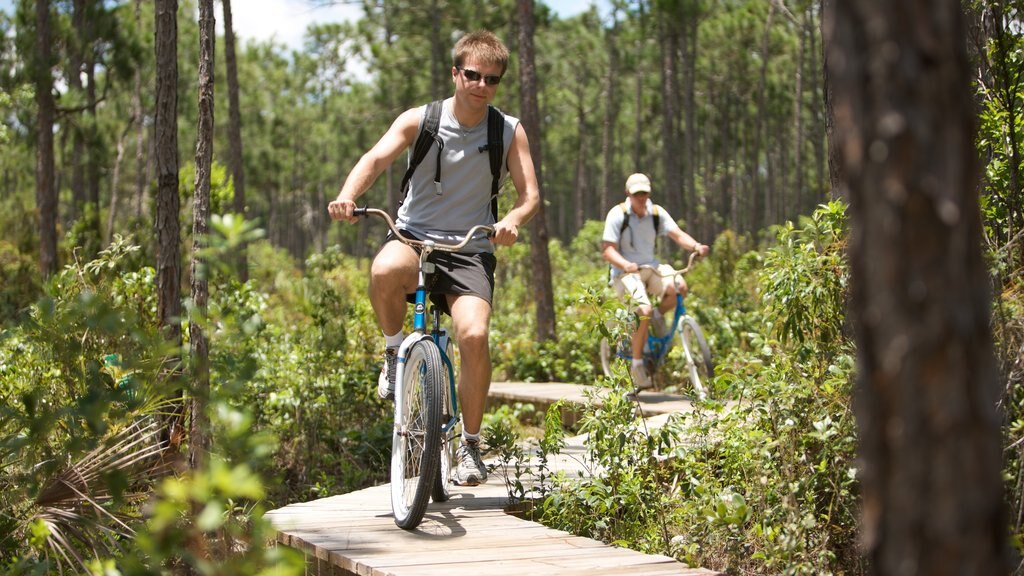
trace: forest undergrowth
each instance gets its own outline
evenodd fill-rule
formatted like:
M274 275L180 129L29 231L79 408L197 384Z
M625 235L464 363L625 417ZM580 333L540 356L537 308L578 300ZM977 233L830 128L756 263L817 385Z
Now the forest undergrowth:
M251 280L241 284L214 258L210 307L205 318L187 306L187 322L202 322L210 335L213 390L209 403L214 442L208 466L189 472L186 438L165 431L192 390L187 378L188 350L170 348L156 326L156 292L151 259L129 238L119 238L93 262L75 262L46 284L39 300L5 289L5 301L21 301L0 332L0 566L7 574L40 574L63 568L71 572L148 574L182 562L212 574L299 574L302 559L281 547L266 547L273 531L261 516L266 509L346 492L384 481L390 440L388 409L372 391L379 360L378 332L366 297L366 262L329 248L300 265L262 240L251 242ZM492 330L495 379L588 382L611 388L608 399L586 412L578 431L589 433L588 459L607 473L582 481L545 475L538 493L510 486L510 495L533 503L533 518L553 527L731 574L862 574L868 571L857 550L856 432L851 400L854 371L853 348L846 315L845 206L835 201L799 223L778 227L760 249L727 232L716 238L711 255L692 272L687 307L706 330L717 364L710 399L653 433L637 427L624 379L601 376L597 355L601 326L614 325L618 305L608 289L598 250L601 222L589 222L569 246L551 245L560 338L539 345L534 339L526 243L499 252L498 295ZM1007 497L1014 543L1020 541L1021 475L1024 399L1019 391L1024 310L1018 290L1007 290L997 301L993 322L1006 385ZM508 407L488 416L488 437L496 451L518 440L526 407ZM550 414L540 422L542 454L556 453L564 430ZM218 219L216 248L233 246L246 228ZM667 364L668 381L681 370L678 357ZM19 258L3 261L21 269Z

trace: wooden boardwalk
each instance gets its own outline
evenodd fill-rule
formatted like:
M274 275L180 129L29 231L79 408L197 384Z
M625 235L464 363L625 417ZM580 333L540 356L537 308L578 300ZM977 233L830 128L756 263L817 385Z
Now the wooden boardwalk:
M287 506L267 513L267 517L278 531L278 542L305 552L308 562L307 575L325 576L358 574L363 576L457 574L485 574L489 576L535 574L595 576L618 574L709 576L717 573L705 569L691 568L667 556L645 554L554 529L504 513L509 501L504 478L498 470L485 485L474 487L454 487L452 497L447 503L430 503L423 521L416 530L406 531L395 527L390 506L390 488L387 484L355 492ZM583 403L585 387L571 384L530 384L493 383L491 395L506 401L532 402L540 409L560 398ZM572 474L582 470L585 437L567 438L567 445L551 467ZM653 407L644 406L645 415L659 413L657 406L688 410L690 404L680 397L641 393L641 403L651 398ZM660 420L672 410L665 409Z

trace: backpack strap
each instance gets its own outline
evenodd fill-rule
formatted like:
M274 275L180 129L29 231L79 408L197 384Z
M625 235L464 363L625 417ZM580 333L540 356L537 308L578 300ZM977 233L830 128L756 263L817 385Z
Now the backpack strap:
M442 194L441 177L441 161L444 144L438 133L443 100L438 100L427 104L422 127L414 144L409 165L401 181L402 203L408 193L412 176L415 170L425 157L432 146L436 145L438 149L434 179L435 193ZM492 177L491 196L491 210L493 218L497 223L498 201L501 166L504 156L503 134L504 130L504 113L492 106L488 108L488 135L487 144L479 148L480 152L488 151Z
M409 189L411 178L415 170L425 157L432 146L436 145L438 150L434 181L436 192L441 193L440 175L441 161L441 153L444 147L444 143L438 133L443 100L438 100L427 104L422 127L420 130L414 145L410 162L401 182L402 204Z
M500 175L504 154L503 138L504 126L504 114L493 106L488 106L488 135L486 148L488 152L492 177L491 196L491 210L494 221L498 222L498 202Z
M652 204L652 214L655 233L655 250L657 250L657 243L660 230L660 214L658 204ZM629 222L629 213L626 202L622 202L619 206L623 213L623 221L620 228L620 243L622 233L627 229Z

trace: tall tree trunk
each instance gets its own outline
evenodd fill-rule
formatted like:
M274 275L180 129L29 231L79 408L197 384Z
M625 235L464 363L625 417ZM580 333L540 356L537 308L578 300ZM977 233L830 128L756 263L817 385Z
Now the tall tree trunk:
M682 94L684 111L683 154L682 174L684 211L687 228L694 230L697 218L697 205L703 202L703 198L699 197L696 186L696 163L697 153L695 89L698 46L697 40L700 3L688 2L684 18L680 25L681 39L683 78ZM700 238L708 238L709 236L701 234Z
M193 389L189 439L190 467L197 469L205 466L210 446L210 425L206 408L210 393L209 348L204 329L208 304L208 267L201 252L208 246L214 118L215 21L213 0L199 0L199 72L198 123L195 162L196 167L193 203L193 239L191 263L191 296L194 306L189 327Z
M833 101L832 84L832 63L829 50L825 40L830 34L829 26L825 16L831 13L836 0L820 0L822 19L821 23L822 53L823 92L825 113L825 135L827 142L829 182L830 189L829 198L834 200L846 196L846 191L842 188L845 184L845 179L841 173L840 162L838 155L838 147L834 136L836 118Z
M156 0L155 21L156 85L155 136L155 154L157 177L155 228L157 247L156 281L157 285L157 321L167 340L178 350L182 345L181 318L180 210L177 135L177 0ZM182 414L180 379L178 375L180 359L176 353L168 360L171 385L177 387L172 393L178 402L173 408L165 438L171 449L175 449L182 439Z
M793 184L795 209L791 213L783 212L783 218L791 217L795 220L801 213L803 200L804 176L803 158L804 136L803 118L804 110L804 91L803 76L807 39L805 23L809 18L809 14L807 10L801 12L801 17L805 22L798 22L795 28L799 36L794 95L794 141L793 148L794 152L793 165L794 186Z
M974 119L960 1L894 2L887 0L841 0L831 5L826 26L839 161L850 196L852 308L858 354L856 411L859 430L863 503L861 536L876 574L1008 574L1008 552L1001 477L1000 421L995 407L1000 393L992 348L989 286L981 246L978 167L974 142Z
M225 36L224 44L228 92L229 126L228 131L230 166L234 191L233 204L233 212L242 218L246 218L246 197L241 126L241 118L239 96L239 86L236 57L235 35L234 33L230 0L222 0ZM243 243L235 257L240 282L248 281L247 247Z
M444 15L436 0L431 0L430 13L430 28L431 62L430 68L431 94L432 101L443 98L449 85L447 72L449 60L446 56L445 47L446 43L442 38L442 25L441 20Z
M517 0L517 10L519 27L520 97L522 112L522 125L528 137L540 191L540 206L530 225L531 256L534 290L536 297L536 336L538 343L556 338L556 330L550 262L548 248L549 237L547 228L544 201L544 187L541 167L542 163L540 123L533 41L534 29L534 11L533 0Z
M117 140L116 148L117 152L113 168L111 180L111 193L107 224L104 231L103 242L104 246L109 244L113 235L113 229L118 213L118 205L120 201L121 171L123 161L127 146L126 143L131 131L134 117L130 117L127 125Z
M591 186L588 176L589 167L587 163L588 155L588 148L586 122L586 108L582 91L578 91L576 105L577 119L577 153L573 188L574 192L573 204L574 208L573 230L581 230L587 218L586 212L588 193Z
M141 219L145 206L149 180L148 175L148 164L146 160L147 154L145 135L146 128L143 120L142 97L142 79L141 72L137 66L134 72L134 82L132 102L132 111L136 129L136 146L135 150L136 168L135 213L136 219ZM141 28L141 12L142 0L136 0L135 7L135 18L137 27Z
M770 1L762 39L761 54L761 65L758 95L758 103L753 150L750 157L751 164L750 168L752 191L752 213L751 230L757 230L759 224L766 228L771 225L772 188L770 184L761 181L760 172L762 157L767 162L766 138L765 136L767 119L767 72L769 60L770 40L770 34L776 7L774 2ZM760 224L756 218L758 193L763 186L763 212Z
M662 147L663 175L661 185L655 187L659 189L660 203L664 203L670 213L679 216L681 204L678 135L677 124L679 95L676 60L678 37L673 16L671 12L662 14L658 25L661 54L662 126ZM640 171L650 173L647 168Z
M36 0L36 52L38 63L34 71L37 114L36 201L38 216L40 247L39 259L41 275L47 279L58 270L56 222L57 218L57 195L54 180L55 165L53 127L55 119L55 104L52 91L53 85L51 70L53 60L49 3L47 0Z
M643 82L644 74L642 70L637 70L634 75L635 81L635 93L634 144L632 165L627 172L632 173L641 170L642 163L643 123ZM643 56L644 40L646 33L645 5L642 1L638 6L638 23L639 31L635 42L636 60L642 67L645 60ZM618 188L622 191L622 185Z
M613 178L616 174L615 167L615 127L618 116L618 105L617 92L619 73L619 59L618 36L620 25L618 18L618 6L613 6L611 16L613 21L612 26L607 35L608 57L609 62L605 77L606 85L606 102L602 124L602 181L599 212L596 216L606 214L620 196L619 187L614 184Z

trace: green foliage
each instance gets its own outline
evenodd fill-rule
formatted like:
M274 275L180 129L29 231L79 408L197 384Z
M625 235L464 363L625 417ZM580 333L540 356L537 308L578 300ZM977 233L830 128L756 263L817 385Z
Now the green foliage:
M766 256L762 276L763 294L772 334L780 337L784 342L794 344L801 360L806 361L822 358L828 362L840 351L845 341L843 331L845 320L846 292L849 273L845 261L845 243L843 229L845 222L845 205L836 201L822 207L798 230L790 223L782 226L778 235L778 243Z
M587 415L581 431L588 433L588 456L598 474L581 482L566 480L544 502L537 515L546 524L645 551L674 555L687 563L737 573L827 574L864 572L856 548L856 478L854 456L856 441L850 396L853 378L852 344L842 330L846 266L842 256L845 208L837 203L822 207L801 229L782 227L777 244L762 254L742 253L731 234L718 238L711 258L702 263L689 282L700 299L694 307L708 315L700 322L715 340L714 351L723 354L715 386L737 401L707 403L651 432L637 422L632 403L615 390ZM806 317L803 333L786 322L793 313ZM725 312L711 303L729 302L733 310ZM720 342L741 342L739 346L724 349ZM595 314L608 322L611 309ZM728 319L724 327L714 319Z
M567 250L559 241L552 241L549 246L554 286L556 321L559 338L541 343L534 338L535 316L535 300L531 285L527 280L530 276L529 252L524 242L498 251L499 264L496 274L496 299L491 331L492 359L496 376L510 380L592 382L601 369L596 356L601 336L593 327L599 324L599 309L609 300L607 291L606 268L600 256L599 239L603 224L596 221L589 221Z
M261 516L264 506L352 489L382 479L390 438L386 408L370 394L376 370L366 346L374 324L362 293L351 294L347 283L335 286L334 279L357 275L344 258L319 259L306 265L320 276L277 282L269 294L231 280L220 260L241 242L259 236L250 225L219 218L204 251L212 281L209 315L213 392L210 403L213 445L209 467L185 473L179 449L167 443L168 398L178 387L188 392L190 382L170 377L164 368L181 351L168 347L155 325L154 270L132 266L140 249L120 236L94 260L68 267L46 284L47 296L32 308L26 323L0 334L0 565L16 575L63 569L130 574L162 573L169 566L187 565L200 574L301 574L301 558L284 550L264 546L273 533ZM270 310L281 303L302 305L286 314ZM147 517L142 517L142 502L149 500Z
M253 434L251 416L220 403L211 413L218 443L225 453L250 456L240 462L233 462L214 456L207 467L182 476L165 478L154 492L155 503L143 526L137 531L133 547L121 562L124 575L164 574L167 565L184 564L190 566L193 573L207 575L257 574L262 575L301 575L306 567L300 551L284 547L269 547L265 544L273 540L275 531L263 517L262 500L266 497L263 479L252 469L251 465L270 456L275 447L272 440L260 434Z
M580 432L587 434L587 460L591 473L583 480L563 478L554 491L544 499L535 516L546 525L646 552L664 550L668 543L667 523L672 506L671 492L664 489L669 479L659 457L679 441L674 429L666 427L650 431L636 416L634 401L613 389L603 396L600 405L592 405L583 420Z
M0 240L0 324L14 323L21 318L31 304L39 294L39 287L38 268L31 255L22 252L9 242Z

